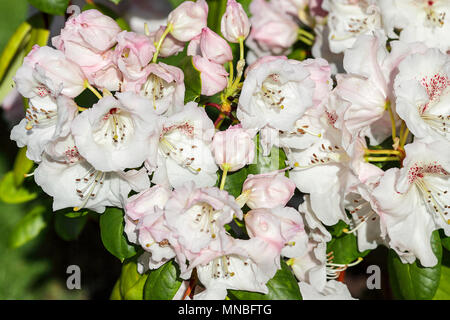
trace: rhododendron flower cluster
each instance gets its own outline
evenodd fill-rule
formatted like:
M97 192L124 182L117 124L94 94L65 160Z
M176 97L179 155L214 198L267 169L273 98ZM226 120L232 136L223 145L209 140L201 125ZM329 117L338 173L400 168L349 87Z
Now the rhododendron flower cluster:
M239 296L240 291L268 294L272 288L267 284L287 269L304 299L353 299L345 283L339 281L346 269L360 263L366 251L381 245L393 250L404 264L419 262L424 267L434 267L440 259L433 250L432 235L438 229L443 237L450 237L450 126L450 3L445 1L253 0L249 5L250 19L239 2L230 0L215 31L208 23L208 3L204 0L185 1L170 13L166 24L153 33L140 34L121 30L117 22L94 8L70 17L58 36L52 39L53 46L33 47L14 77L16 89L29 102L25 118L10 131L19 148L27 146L27 157L35 162L34 180L53 200L53 209L90 210L102 215L110 207L123 208L126 240L137 248L139 273L151 272L173 262L183 283L175 297L198 299L222 299ZM337 226L340 234L354 237L358 256L343 262L329 244L340 239L331 230ZM80 96L89 94L96 100L92 105L84 105Z

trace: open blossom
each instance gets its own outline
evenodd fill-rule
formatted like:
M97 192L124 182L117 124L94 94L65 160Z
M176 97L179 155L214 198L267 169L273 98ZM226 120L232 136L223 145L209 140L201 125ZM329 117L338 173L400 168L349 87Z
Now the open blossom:
M184 97L185 93L184 76L183 72L180 68L160 62L150 64L147 68L147 77L144 83L141 85L139 93L143 96L149 99L152 103L154 111L158 114L170 115L181 110L184 105Z
M382 31L380 11L375 0L349 1L351 0L324 0L322 7L329 12L327 19L329 31L328 39L331 52L335 53L339 53L352 46L357 36L363 34L370 34L377 30Z
M49 195L53 198L53 211L65 208L74 207L76 211L84 208L92 210L100 213L104 211L107 206L112 206L121 208L131 190L141 191L149 187L150 183L145 169L137 170L130 170L126 172L107 172L97 170L82 157L79 153L73 137L69 135L54 142L51 148L53 150L52 155L46 154L43 156L42 161L36 169L34 174L35 182Z
M222 169L227 165L228 171L232 172L236 171L253 162L255 154L255 146L253 140L255 133L250 130L244 130L240 125L230 126L227 130L215 133L211 146L216 162Z
M284 172L279 172L275 171L275 172L266 173L254 175L250 174L244 182L242 189L242 196L245 200L245 204L251 209L262 208L274 208L280 206L285 206L292 197L295 190L295 185L292 180L291 180L285 176Z
M161 234L160 230L165 228L162 215L162 209L171 195L170 191L164 187L156 185L152 187L128 198L125 208L125 226L124 230L127 235L128 241L140 244L144 250L150 254L146 259L146 266L154 270L169 259L174 257L175 253L168 243L168 241L160 241L158 242L154 239L155 235Z
M401 169L395 168L387 170L381 179L378 187L374 189L373 193L377 206L377 210L381 217L390 239L390 247L396 251L404 263L412 263L417 257L424 267L433 267L438 261L431 248L431 235L434 230L443 229L446 235L450 235L449 219L447 214L450 201L450 197L448 192L450 180L450 149L447 141L438 141L426 144L416 141L405 146L406 156Z
M252 239L248 240L235 239L228 236L228 241L223 249L219 251L209 249L203 250L199 256L191 262L193 267L196 267L198 278L205 290L195 295L193 300L223 300L227 295L227 289L236 290L242 290L266 294L269 291L265 283L273 277L274 272L267 273L265 266L269 264L275 267L270 269L277 269L271 255L264 251L264 242ZM255 259L257 255L256 252L264 254L259 254L259 259Z
M309 79L309 73L303 65L289 60L278 59L261 65L256 68L249 71L245 80L242 90L237 111L237 117L241 121L243 128L261 129L267 126L273 129L287 131L292 130L296 121L302 116L306 109L312 106L312 98L314 85L313 81Z
M429 47L435 47L440 49L444 52L450 49L450 41L448 35L450 31L450 4L444 0L435 0L431 1L423 0L381 0L379 3L383 20L383 25L390 38L396 38L398 37L394 30L396 28L401 29L400 36L400 41L411 42L423 42Z
M234 198L225 191L214 187L201 188L197 188L194 182L190 182L174 190L164 209L165 224L171 232L168 236L168 241L172 244L177 243L179 246L174 249L177 251L177 256L185 256L190 260L197 255L201 254L202 250L209 249L220 251L227 245L229 235L225 230L224 225L230 222L234 216L242 220L242 212ZM179 261L181 265L185 265L185 261ZM191 262L188 267L192 267Z
M92 107L82 112L72 123L72 132L80 154L98 170L106 171L123 170L127 168L135 168L141 166L144 161L157 144L159 129L157 125L157 118L149 101L130 92L116 94L117 99L112 96L106 96L101 99Z
M438 139L445 139L450 142L450 132L449 127L450 121L450 59L448 55L442 53L437 49L429 49L422 53L416 53L409 56L404 59L399 66L399 72L395 79L395 89L397 105L397 111L400 117L405 121L407 126L417 138L424 139L431 141Z
M248 35L250 31L250 22L248 17L244 10L243 11L242 5L234 0L228 0L226 10L221 20L221 31L224 38L233 43L239 42L239 39L245 39Z
M180 187L186 182L191 181L195 181L198 187L213 186L217 179L216 173L218 169L209 146L212 140L214 133L214 126L212 122L208 117L204 109L200 108L193 102L184 106L183 111L174 114L170 116L161 118L162 126L162 131L159 137L159 142L157 150L149 155L145 164L150 171L154 171L152 182L158 184L174 187Z
M17 142L18 147L22 147L27 146L27 157L32 160L37 162L41 161L41 157L45 147L52 141L65 137L70 133L70 128L73 120L78 114L78 108L75 102L71 99L64 96L60 96L56 99L56 103L49 103L42 106L35 107L31 100L26 112L26 117L12 129L10 138Z
M34 103L38 103L39 98L44 98L48 96L55 97L60 94L73 98L79 95L84 89L84 83L85 77L82 71L77 65L66 58L62 52L46 46L42 47L35 45L28 55L24 59L24 63L18 70L14 78L19 93L32 101L38 100Z
M201 33L202 29L207 26L208 5L205 0L197 0L196 2L190 1L186 1L182 3L169 14L168 19L168 25L172 25L172 29L171 33L173 37L180 41L189 41Z

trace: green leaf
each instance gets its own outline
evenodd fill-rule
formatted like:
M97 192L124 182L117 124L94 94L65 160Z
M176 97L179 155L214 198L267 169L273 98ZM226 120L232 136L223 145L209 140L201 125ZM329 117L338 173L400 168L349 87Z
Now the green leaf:
M446 250L450 251L450 237L447 237L444 235L445 236L441 238L442 245Z
M327 243L327 252L333 252L333 263L342 264L349 264L356 261L358 258L366 256L371 250L367 250L363 252L358 251L357 239L355 235L351 234L345 234L339 237L333 237L331 241Z
M27 149L28 148L24 147L20 149L16 157L13 168L15 185L20 186L25 178L24 175L29 173L33 166L34 162L26 157L26 153Z
M174 8L178 7L181 3L185 1L186 0L168 0L169 2L172 6Z
M436 266L429 268L423 267L417 260L411 264L403 264L393 249L389 250L388 257L388 267L391 286L395 297L399 299L416 300L427 300L433 298L438 288L440 280L441 274L442 246L438 231L434 231L431 237L431 243L432 249L438 260L438 262Z
M12 39L11 37L19 26L26 20L28 13L28 2L25 0L17 0L13 1L0 1L0 52L3 51L8 41ZM0 64L4 62L0 59Z
M8 68L20 47L25 45L23 43L28 41L30 36L29 34L31 30L31 25L27 22L23 22L18 28L9 40L4 49L0 58L0 79L3 79L6 72Z
M69 2L69 0L28 0L29 3L41 11L52 15L65 15Z
M448 251L444 251L443 254L442 262L441 267L441 275L439 285L433 298L433 300L450 300L450 252Z
M32 200L37 197L37 193L32 193L23 187L16 187L14 179L14 171L9 171L11 172L6 173L0 181L0 200L6 203L13 204L17 204L27 202Z
M209 8L208 15L208 19L207 23L209 28L215 32L219 34L221 34L220 28L221 26L221 19L226 9L227 0L212 0L208 1L208 3Z
M172 259L171 261L167 262L159 268L151 272L145 284L144 291L144 300L172 300L182 283L182 282L179 278L179 271L175 264L174 266Z
M263 151L259 142L259 133L255 138L255 144L256 148L255 157L254 163L248 166L248 174L257 174L271 172L277 170L282 169L286 167L286 156L283 150L279 148L273 147L270 152L269 156L263 156Z
M75 218L70 218L63 214L56 214L54 222L55 231L63 240L69 241L76 240L82 231L87 221L87 216L85 215Z
M238 171L231 173L227 175L224 188L225 190L236 198L237 197L241 194L243 184L246 179L248 175L247 169L244 167Z
M122 1L120 0L109 0L112 2L117 5Z
M268 294L264 294L246 291L228 290L229 297L233 299L244 300L303 300L298 286L298 283L289 266L281 259L281 267L272 279L268 281L267 286L269 290Z
M201 94L201 90L202 86L201 81L201 75L199 71L195 67L193 63L193 57L187 56L180 62L181 68L184 72L185 90L185 103L192 101L197 101L198 103Z
M68 212L64 213L64 216L68 218L78 218L86 216L89 212L90 211L79 211L77 212Z
M36 44L43 46L47 44L50 32L44 28L44 21L41 14L34 15L21 25L16 33L13 35L13 39L17 35L18 39L23 35L22 33L28 30L26 36L23 37L19 45L15 42L16 40L11 39L2 55L2 60L0 60L0 75L2 79L0 86L0 100L1 102L12 89L14 85L13 78L23 62L23 59L32 48ZM9 55L15 54L13 60L9 60Z
M137 270L137 265L135 259L133 259L123 264L121 274L114 287L110 296L110 300L142 300L143 296L144 286L148 277L148 273L144 274L140 274Z
M107 250L112 254L118 258L123 262L124 260L133 256L137 253L133 246L129 244L123 231L124 229L124 215L122 209L112 208L108 208L100 217L100 226L101 238L104 245Z
M36 206L23 217L16 225L13 230L9 239L9 244L12 248L16 248L21 246L28 242L37 236L47 225L50 218L50 215L47 210L44 206Z

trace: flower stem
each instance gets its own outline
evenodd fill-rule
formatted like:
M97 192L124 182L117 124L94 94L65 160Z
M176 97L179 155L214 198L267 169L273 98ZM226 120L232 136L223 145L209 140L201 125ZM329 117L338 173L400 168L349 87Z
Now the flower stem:
M311 33L301 28L298 29L298 34L302 36L311 40L314 40L315 38L314 34Z
M165 31L164 32L158 42L156 46L156 50L153 57L152 62L156 64L157 60L162 44L164 41L166 37L173 29L173 25L169 23L166 27Z
M86 79L84 83L85 88L88 88L91 92L95 94L98 99L102 99L102 96L93 86L92 87Z
M381 154L385 154L389 155L390 154L400 156L403 154L400 151L396 150L391 150L385 149L379 150L365 149L365 155L370 155L372 154L376 155Z
M403 134L400 139L400 147L403 148L405 144L409 133L409 130L410 129L406 128Z
M395 161L400 161L400 158L396 156L388 157L375 157L365 156L364 158L366 162L378 162Z
M385 105L385 109L387 109L388 110L391 122L392 130L392 139L394 142L395 144L396 138L396 127L394 115L391 106L390 101L386 101Z
M223 172L220 185L220 190L223 190L225 185L227 175L229 168L230 170L230 165L226 163L224 163L223 165L222 163L223 171Z

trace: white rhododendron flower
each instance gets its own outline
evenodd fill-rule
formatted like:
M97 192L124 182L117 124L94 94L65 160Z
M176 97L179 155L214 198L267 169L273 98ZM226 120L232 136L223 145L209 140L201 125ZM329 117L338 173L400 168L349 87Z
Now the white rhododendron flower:
M96 169L81 156L72 136L56 141L52 147L53 154L59 156L55 159L51 156L46 154L35 171L34 175L36 183L48 194L53 197L53 210L58 210L63 208L74 207L76 211L86 208L100 213L104 211L106 206L113 206L121 208L128 195L131 190L140 191L149 187L149 180L145 170L130 170L126 172L110 172L100 171Z
M73 13L50 43L43 25L38 33L25 21L9 40L0 65L0 89L10 137L19 147L13 168L0 181L0 200L7 203L25 203L35 207L15 227L21 243L37 235L28 222L48 222L46 212L56 211L55 230L65 241L80 234L87 219L98 220L104 247L124 264L110 298L116 299L175 299L180 300L267 299L344 300L365 297L372 280L375 288L389 276L393 297L411 297L403 288L414 287L414 296L430 299L442 298L447 280L442 272L439 281L429 281L413 270L436 272L449 266L446 248L450 237L449 195L450 149L449 121L450 113L450 1L438 0L233 0L212 2L204 0L183 1L171 11L160 1L143 5L141 0L133 0L118 9L131 9L133 31L128 31L118 15L110 17L95 9ZM389 271L362 279L361 267L345 272L368 257L369 264L386 255ZM166 13L143 25L145 15L133 9L148 7L160 12L163 4ZM187 305L179 313L192 314L193 308ZM40 188L30 189L33 180ZM412 272L403 278L404 268Z
M384 27L389 36L393 38L397 38L394 28L401 29L400 36L400 41L411 42L422 42L429 47L435 47L440 49L445 52L450 49L450 40L448 36L450 29L450 3L445 0L379 0Z
M158 148L157 152L149 157L147 161L147 167L154 171L152 182L158 184L176 187L182 186L184 183L192 180L196 182L197 186L213 186L217 178L216 173L218 169L213 156L209 147L214 133L214 127L212 122L207 116L205 111L197 107L195 103L189 103L184 107L182 111L171 116L162 118L162 131L160 134Z
M72 132L80 154L85 158L98 170L107 171L122 170L141 166L150 153L154 150L158 140L158 132L157 117L149 101L130 92L116 94L117 99L112 96L105 96L91 108L81 113L72 123Z
M429 144L415 142L405 146L406 156L401 169L395 168L389 169L380 180L379 186L374 189L373 195L377 202L379 212L390 239L390 247L395 250L404 262L412 263L417 257L423 266L430 267L436 265L437 259L431 248L431 234L434 230L443 229L446 235L450 236L450 227L448 213L448 208L450 201L450 195L448 191L450 184L450 150L448 142L437 141Z
M12 129L10 138L15 141L19 147L27 146L27 157L33 161L40 162L44 149L51 141L55 141L56 139L65 137L70 133L70 129L72 122L78 113L78 109L76 103L72 100L64 96L59 96L55 103L47 99L49 103L42 107L37 107L30 101L25 118L17 125Z
M408 56L399 66L399 72L395 79L395 91L397 99L397 111L400 117L404 120L411 131L417 138L424 139L431 141L438 139L450 140L450 59L448 55L442 53L436 49L429 49L423 53L418 53Z
M370 34L374 31L381 30L381 20L380 11L375 0L363 0L359 1L345 0L324 0L322 5L325 10L329 12L327 19L329 31L328 37L330 50L334 53L339 53L352 46L355 41L357 36L363 34Z

